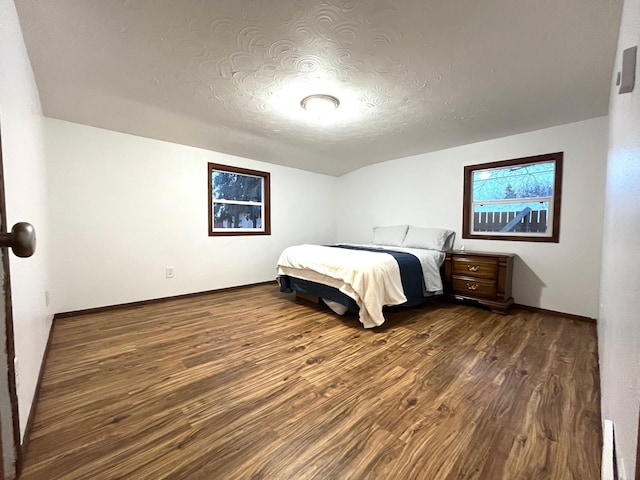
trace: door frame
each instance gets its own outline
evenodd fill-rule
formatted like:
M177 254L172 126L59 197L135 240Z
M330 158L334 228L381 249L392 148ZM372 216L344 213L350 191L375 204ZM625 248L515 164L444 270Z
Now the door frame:
M20 430L15 365L15 355L14 336L11 293L11 286L9 256L8 249L3 249L2 262L2 268L4 272L5 322L4 327L0 327L5 329L6 335L6 339L8 390L11 403L13 436L13 445L14 453L16 478L20 474L22 466L22 457L20 437ZM5 196L5 182L2 146L2 136L0 127L0 229L3 233L7 233L7 220ZM0 456L5 451L0 449ZM9 448L6 444L1 446L5 448Z

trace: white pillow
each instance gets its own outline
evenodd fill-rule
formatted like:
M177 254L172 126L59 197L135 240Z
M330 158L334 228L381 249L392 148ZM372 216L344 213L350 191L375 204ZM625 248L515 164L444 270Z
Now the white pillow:
M373 244L379 245L402 246L406 234L409 227L408 225L399 225L395 226L381 226L373 228L374 235Z
M426 228L416 227L412 225L409 228L407 232L402 247L417 248L444 251L452 248L455 237L455 232L453 231L441 228Z

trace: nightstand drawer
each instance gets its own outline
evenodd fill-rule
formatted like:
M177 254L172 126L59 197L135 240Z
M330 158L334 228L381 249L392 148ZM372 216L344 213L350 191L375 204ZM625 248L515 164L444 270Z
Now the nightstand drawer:
M454 294L484 297L489 297L487 298L495 297L497 292L496 284L496 280L489 280L467 277L454 276L452 278L453 290Z
M449 250L446 254L444 265L444 284L447 297L453 300L470 300L489 307L496 313L505 314L507 310L514 302L512 295L512 274L515 255L510 253L481 252L477 251Z
M456 255L453 259L453 274L456 275L469 276L477 278L483 278L496 279L498 267L498 262L497 258L485 257L469 255Z

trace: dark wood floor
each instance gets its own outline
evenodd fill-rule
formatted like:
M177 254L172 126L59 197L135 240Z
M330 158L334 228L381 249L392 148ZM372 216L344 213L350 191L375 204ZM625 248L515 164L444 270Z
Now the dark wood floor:
M123 310L57 320L22 479L452 479L599 479L601 442L596 331L594 325L525 311L501 317L479 308L435 302L419 308L387 311L387 323L377 330L363 330L354 315L340 318L324 308L278 293L276 285L264 285Z

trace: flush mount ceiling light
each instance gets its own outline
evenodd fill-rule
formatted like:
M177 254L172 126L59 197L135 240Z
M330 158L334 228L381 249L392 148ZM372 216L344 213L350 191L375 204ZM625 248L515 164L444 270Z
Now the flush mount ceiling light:
M300 104L306 111L315 115L322 115L330 112L336 109L340 105L340 101L335 96L324 94L314 94L306 97L301 100Z

